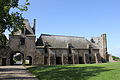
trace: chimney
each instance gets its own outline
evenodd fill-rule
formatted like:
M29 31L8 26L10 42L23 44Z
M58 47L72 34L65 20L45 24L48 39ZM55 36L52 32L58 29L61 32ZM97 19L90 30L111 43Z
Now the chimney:
M32 29L35 35L36 23L36 19L34 19L33 28Z

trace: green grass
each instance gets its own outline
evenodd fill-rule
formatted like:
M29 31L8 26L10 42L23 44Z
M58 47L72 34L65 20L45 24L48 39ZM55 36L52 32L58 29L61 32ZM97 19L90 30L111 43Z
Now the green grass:
M28 70L29 70L34 74L41 80L120 80L120 63L118 62L114 63L110 63L96 64L80 64L68 65L64 65L48 66L39 66L28 68Z

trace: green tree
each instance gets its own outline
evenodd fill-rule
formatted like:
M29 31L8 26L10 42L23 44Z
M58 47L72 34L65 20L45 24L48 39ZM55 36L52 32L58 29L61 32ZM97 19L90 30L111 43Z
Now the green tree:
M29 0L25 0L25 3L21 5L19 4L19 0L0 0L0 48L4 47L5 46L6 46L7 39L4 33L6 30L10 31L11 33L12 34L20 29L22 30L24 26L23 19L24 21L23 15L22 17L23 12L28 10L28 5L29 5L31 4L27 1ZM12 9L14 10L11 10Z
M115 56L112 56L113 60L117 60L115 61L120 60L120 58Z

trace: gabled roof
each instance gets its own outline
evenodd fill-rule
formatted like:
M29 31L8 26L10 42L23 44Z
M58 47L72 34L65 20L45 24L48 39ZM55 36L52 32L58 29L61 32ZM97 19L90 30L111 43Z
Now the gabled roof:
M35 35L32 28L31 27L29 23L28 19L24 19L23 23L25 24L25 29L24 27L25 31L19 30L18 31L13 34L15 35L20 35L24 33L26 34L24 35Z
M44 46L46 42L51 46L49 47L60 48L67 48L69 43L75 48L88 49L88 46L91 44L90 41L89 41L83 37L79 37L69 36L64 36L56 35L42 34L38 40L37 42L38 46Z
M25 28L25 34L34 34L34 33L30 25L28 20L26 19L24 20Z

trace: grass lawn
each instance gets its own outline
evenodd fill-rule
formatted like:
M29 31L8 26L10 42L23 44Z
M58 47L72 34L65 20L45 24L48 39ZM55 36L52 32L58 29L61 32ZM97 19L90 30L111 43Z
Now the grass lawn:
M120 80L120 62L114 62L116 63L111 63L95 64L81 64L67 65L63 65L47 66L41 66L31 67L27 69L29 70L34 74L41 80Z

